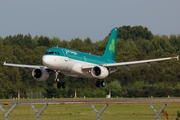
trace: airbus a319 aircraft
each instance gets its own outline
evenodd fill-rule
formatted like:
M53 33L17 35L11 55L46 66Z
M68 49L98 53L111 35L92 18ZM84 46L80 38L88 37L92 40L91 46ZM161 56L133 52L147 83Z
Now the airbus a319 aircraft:
M82 77L95 78L97 79L96 86L98 87L102 86L103 88L106 84L106 82L102 79L105 79L110 74L120 69L131 69L132 67L141 66L145 65L150 66L155 63L159 61L164 61L174 59L174 58L178 60L180 56L174 57L169 57L156 59L142 60L138 61L122 62L116 63L114 60L116 48L116 42L117 38L118 30L119 29L116 28L112 29L110 37L104 53L102 56L98 56L91 54L86 53L68 49L67 48L57 47L50 48L46 51L42 57L43 66L33 65L15 64L3 62L5 63L2 65L10 66L26 68L30 68L34 70L32 70L32 74L33 78L39 81L44 81L48 79L50 72L54 71L55 75L55 80L57 83L57 88L65 88L66 84L63 80L63 76Z

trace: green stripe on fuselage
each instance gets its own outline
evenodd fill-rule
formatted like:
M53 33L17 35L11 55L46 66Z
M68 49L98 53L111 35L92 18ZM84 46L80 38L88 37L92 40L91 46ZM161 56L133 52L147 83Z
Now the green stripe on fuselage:
M86 62L97 64L102 64L111 63L115 63L115 61L108 59L103 58L100 56L98 56L82 52L77 51L64 48L58 47L54 48L50 48L48 49L44 55L49 55L47 54L46 53L51 52L51 53L54 52L59 53L59 57L60 56L65 56L71 59L77 60L81 61ZM54 54L57 55L58 55L58 54Z

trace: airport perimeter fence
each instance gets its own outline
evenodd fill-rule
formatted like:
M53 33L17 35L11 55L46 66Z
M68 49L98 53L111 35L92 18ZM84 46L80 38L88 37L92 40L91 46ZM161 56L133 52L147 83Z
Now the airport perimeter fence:
M34 98L32 99L37 98L44 98L44 96L42 92L40 91L38 92L31 92L27 93L27 98Z
M96 120L101 120L99 119L106 120L111 120L109 119L116 120L154 120L155 117L155 120L169 120L168 116L162 115L164 114L164 110L167 105L165 104L162 106L160 110L156 110L152 105L149 105L150 109L147 109L146 114L143 114L146 112L139 113L134 111L130 109L126 109L127 112L124 115L125 110L122 110L121 106L119 106L115 109L113 111L111 107L110 110L104 111L108 107L108 104L99 104L98 106L96 103L94 107L94 105L90 103L89 105L85 104L75 104L67 105L63 103L58 104L38 103L25 103L21 104L15 103L10 105L6 104L2 106L0 104L0 110L2 111L0 114L0 120L4 118L6 120L31 120L36 118L36 120L40 120L40 118L43 120L72 120L83 120L81 119L88 120L94 120L96 117ZM170 120L174 119L175 120L175 117L174 117ZM113 106L111 105L113 104L109 105L109 106ZM2 113L4 113L4 117L3 115ZM97 109L95 107L96 105ZM132 107L133 109L133 104ZM149 110L151 109L152 111ZM116 112L119 111L121 112Z

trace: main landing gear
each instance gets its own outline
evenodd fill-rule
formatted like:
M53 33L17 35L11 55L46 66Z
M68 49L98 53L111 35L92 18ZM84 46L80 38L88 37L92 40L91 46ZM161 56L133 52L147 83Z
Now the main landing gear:
M64 82L57 82L57 87L59 90L62 86L62 88L66 88L66 83Z
M59 90L62 86L62 88L66 88L66 83L62 81L64 76L61 72L60 74L60 71L56 71L55 69L55 77L54 81L58 82L57 83L57 87Z
M105 87L106 83L104 80L97 80L96 85L97 87L101 87L99 86L104 87Z

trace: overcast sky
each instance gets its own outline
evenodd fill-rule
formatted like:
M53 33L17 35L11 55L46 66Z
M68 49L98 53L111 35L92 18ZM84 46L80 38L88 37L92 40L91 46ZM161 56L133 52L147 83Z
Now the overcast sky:
M30 33L33 37L36 35L41 35L51 37L57 37L63 40L70 40L78 37L84 39L88 37L93 41L98 41L104 39L104 37L108 35L112 28L116 27L120 27L124 25L128 25L133 26L141 25L148 28L153 34L165 35L169 35L173 34L180 35L180 0L1 0L0 7L0 36L4 38L9 35L22 34L26 34Z

